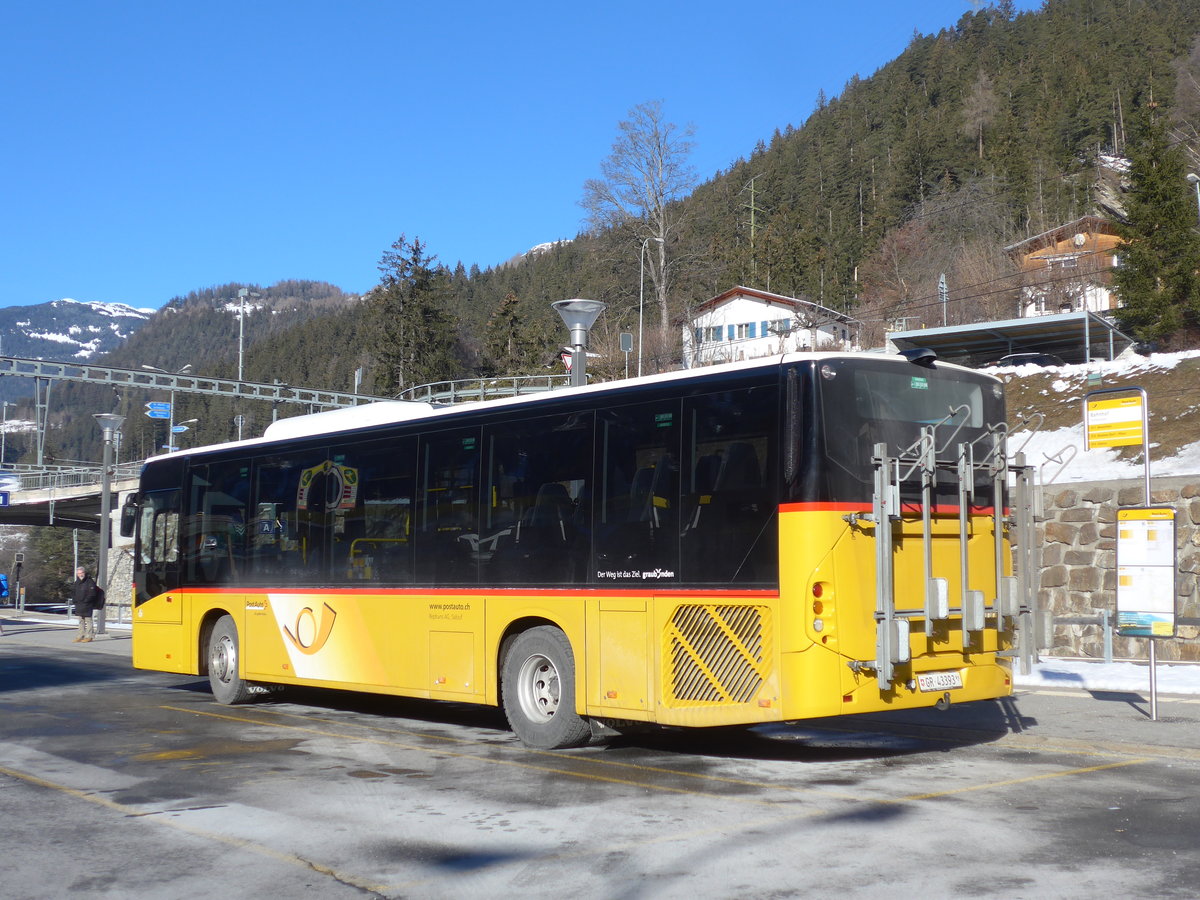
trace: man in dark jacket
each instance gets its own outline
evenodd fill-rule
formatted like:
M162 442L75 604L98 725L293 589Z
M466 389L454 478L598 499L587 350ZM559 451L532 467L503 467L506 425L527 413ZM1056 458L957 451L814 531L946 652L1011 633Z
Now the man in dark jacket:
M73 642L92 642L95 632L92 618L94 610L98 607L97 586L93 578L87 574L85 568L79 567L76 571L76 579L73 585L73 600L74 612L79 618L79 633Z

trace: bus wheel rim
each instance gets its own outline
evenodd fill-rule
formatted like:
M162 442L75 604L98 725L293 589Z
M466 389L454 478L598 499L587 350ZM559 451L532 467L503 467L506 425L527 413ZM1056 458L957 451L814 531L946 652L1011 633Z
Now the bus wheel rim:
M210 663L212 669L217 679L223 683L229 683L237 669L236 650L232 640L227 636L222 636L214 645Z
M542 654L534 654L525 660L520 669L518 677L518 695L522 711L530 721L542 723L550 721L557 710L560 699L560 680L558 671L552 660Z

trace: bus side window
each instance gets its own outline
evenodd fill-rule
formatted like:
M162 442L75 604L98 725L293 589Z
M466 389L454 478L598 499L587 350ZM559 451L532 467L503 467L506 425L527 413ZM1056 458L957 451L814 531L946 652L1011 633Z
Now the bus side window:
M701 584L772 582L778 555L775 522L778 500L772 449L777 446L776 431L778 391L768 385L691 398L686 401L685 410L688 449L683 488L685 519L682 529L682 575L685 582Z
M597 441L600 498L594 513L592 582L604 583L673 583L679 579L679 479L680 401L672 399L605 409L598 414Z
M484 498L483 525L476 553L484 581L494 584L568 584L585 582L590 549L591 490L594 416L589 412L508 421L487 427L484 434L488 450Z
M335 445L331 449L331 459L341 466L344 484L331 549L331 572L334 580L355 583L365 581L393 584L408 584L413 582L413 506L416 466L416 437L408 437L362 444Z
M478 428L430 434L422 438L420 451L421 487L416 536L417 582L434 584L469 584L477 581L477 559L474 545L479 539L478 500L480 455L480 433Z
M327 489L329 484L325 471L327 456L324 450L317 449L273 456L259 457L253 465L253 513L246 569L250 580L256 583L273 583L285 578L290 582L303 585L324 583L327 579L326 555Z
M244 563L249 483L249 465L245 461L235 460L193 467L190 473L190 517L186 524L185 561L187 580L194 584L221 584L237 582L245 577Z

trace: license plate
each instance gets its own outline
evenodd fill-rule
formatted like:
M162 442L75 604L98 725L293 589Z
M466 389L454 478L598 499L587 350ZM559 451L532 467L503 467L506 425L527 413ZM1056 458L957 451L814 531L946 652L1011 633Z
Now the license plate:
M937 672L921 673L917 675L919 689L923 692L942 691L963 688L962 676L960 671L941 671Z

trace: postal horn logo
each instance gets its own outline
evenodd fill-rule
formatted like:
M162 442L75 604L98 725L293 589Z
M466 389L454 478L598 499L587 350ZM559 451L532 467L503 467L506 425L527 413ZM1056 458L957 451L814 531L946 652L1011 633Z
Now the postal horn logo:
M321 650L328 640L337 615L336 611L327 604L322 604L319 618L311 607L306 607L300 610L292 627L283 626L283 632L297 650L307 655L312 655Z

